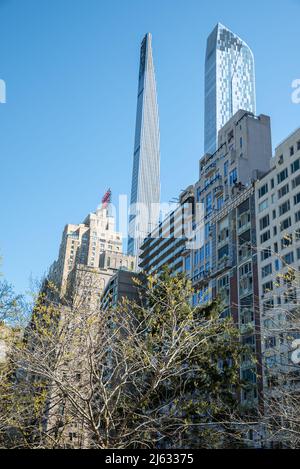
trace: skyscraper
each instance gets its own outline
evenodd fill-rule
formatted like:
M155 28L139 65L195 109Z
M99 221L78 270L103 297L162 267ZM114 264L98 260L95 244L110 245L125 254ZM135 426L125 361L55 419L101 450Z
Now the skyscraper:
M148 33L144 38L141 45L137 109L135 138L130 210L129 225L128 254L138 256L140 246L143 240L154 227L159 220L160 184L160 145L159 122L155 76L152 52L152 36Z
M254 57L252 52L248 45L239 37L221 24L219 22L208 38L207 45L205 67L205 153L209 153L213 154L217 149L217 140L218 132L238 110L242 109L256 114L255 70Z

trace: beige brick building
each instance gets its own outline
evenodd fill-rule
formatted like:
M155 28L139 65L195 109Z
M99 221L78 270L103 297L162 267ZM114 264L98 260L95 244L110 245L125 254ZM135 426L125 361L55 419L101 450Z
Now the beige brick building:
M87 336L82 325L86 318L97 318L101 310L101 298L106 286L112 277L120 270L135 271L135 258L123 254L121 233L116 231L115 220L110 214L109 204L103 203L94 213L90 213L82 223L66 225L62 237L58 259L51 266L48 279L56 285L60 298L58 302L60 311L59 330L63 330L65 334L70 334L64 344L57 344L65 349L65 353L56 364L55 375L62 381L78 388L83 396L88 388L89 378L88 354L86 342ZM74 410L66 400L62 391L54 378L49 388L45 412L44 429L45 434L57 440L62 448L79 448L88 447L92 444L89 438L89 430L81 417L74 414ZM49 282L45 281L45 290L47 297L52 301L51 286L49 294ZM84 407L84 403L80 401L80 405ZM57 299L55 294L55 305Z
M94 213L90 213L84 221L80 224L70 224L66 225L62 237L59 253L58 260L54 262L50 269L49 277L56 285L60 292L61 296L74 293L74 287L78 288L82 281L83 275L89 278L92 273L94 286L98 291L98 296L103 291L108 281L115 272L120 269L135 271L135 257L124 255L122 247L122 235L115 228L115 219L110 214L109 206L103 204Z

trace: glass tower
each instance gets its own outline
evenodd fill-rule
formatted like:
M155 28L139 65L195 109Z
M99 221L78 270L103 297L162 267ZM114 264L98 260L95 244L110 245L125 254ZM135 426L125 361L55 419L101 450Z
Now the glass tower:
M141 45L137 108L133 166L130 213L129 220L128 254L138 256L140 247L142 242L147 235L157 224L159 220L160 186L160 145L159 122L156 85L152 51L152 36L148 33L144 38Z
M248 45L239 37L221 24L219 22L208 38L207 45L205 67L205 153L209 153L213 154L217 149L218 132L238 110L242 109L256 114L255 71L254 56Z

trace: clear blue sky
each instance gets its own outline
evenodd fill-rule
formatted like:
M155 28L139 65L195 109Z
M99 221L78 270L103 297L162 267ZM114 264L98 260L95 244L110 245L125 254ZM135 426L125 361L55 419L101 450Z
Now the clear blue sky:
M203 151L203 79L206 38L219 20L248 42L254 52L256 60L258 113L271 114L274 146L300 125L300 106L291 103L291 82L300 77L299 37L300 0L203 1L197 0L0 0L0 77L7 83L7 104L0 106L0 227L0 252L4 259L2 270L19 292L28 289L30 276L40 277L57 256L62 231L65 223L78 223L97 206L106 188L111 187L116 201L118 193L129 193L132 167L139 51L140 41L146 32L152 32L158 91L161 127L162 199L168 201L187 185L197 180L199 159Z

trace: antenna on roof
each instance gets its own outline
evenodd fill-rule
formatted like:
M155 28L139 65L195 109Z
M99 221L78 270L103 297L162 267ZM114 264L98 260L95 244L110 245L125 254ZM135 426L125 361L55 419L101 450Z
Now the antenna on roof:
M103 195L102 202L102 208L107 208L107 206L111 203L112 193L111 189L108 189L104 196Z

